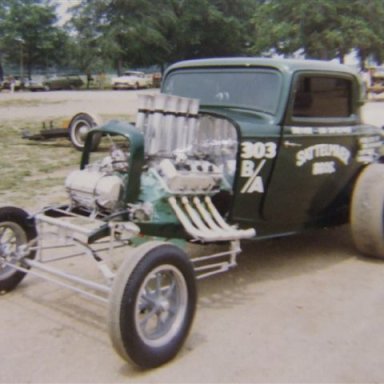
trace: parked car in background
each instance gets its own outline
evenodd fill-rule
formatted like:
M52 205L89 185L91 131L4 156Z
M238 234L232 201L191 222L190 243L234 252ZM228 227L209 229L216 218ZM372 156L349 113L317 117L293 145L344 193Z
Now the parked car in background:
M384 67L370 67L369 69L368 67L368 72L366 72L364 77L365 79L366 89L369 97L371 95L376 95L380 94L384 92Z
M31 81L27 83L27 88L32 91L54 90L73 89L77 89L83 86L84 84L83 80L81 79L79 75L70 74L68 75L55 75L47 78L42 81Z
M4 89L8 90L12 90L11 89L12 82L14 85L14 90L19 90L24 88L25 87L25 83L24 79L20 79L20 77L18 76L7 76L0 84L0 90Z
M161 72L157 72L152 74L152 83L154 88L159 88L161 85L162 76Z
M153 80L151 75L149 76L142 72L134 71L127 71L121 76L113 77L111 80L113 89L130 89L149 88L153 86Z
M25 88L33 92L38 91L42 91L49 90L47 87L46 88L43 81L41 81L30 80L25 84Z

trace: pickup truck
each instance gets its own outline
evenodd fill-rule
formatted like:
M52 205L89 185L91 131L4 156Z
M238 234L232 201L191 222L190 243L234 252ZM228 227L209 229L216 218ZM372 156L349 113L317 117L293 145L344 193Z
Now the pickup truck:
M196 280L226 271L235 266L241 242L298 234L308 229L329 227L349 223L357 249L364 255L384 258L383 217L384 167L379 161L379 151L382 141L380 129L361 122L360 111L364 98L359 75L346 66L326 62L244 58L228 58L187 61L171 65L164 74L160 94L139 96L136 123L111 121L91 129L87 135L79 169L71 172L64 183L69 199L32 215L19 207L0 207L0 292L12 291L27 274L34 274L108 304L108 328L113 346L123 358L145 368L156 367L172 359L182 346L192 325L197 299ZM103 283L52 266L53 262L78 256L81 252L99 268ZM203 256L187 255L183 246L189 242L202 246ZM224 250L208 255L204 253L206 244L219 244ZM99 152L92 151L95 136L100 139Z

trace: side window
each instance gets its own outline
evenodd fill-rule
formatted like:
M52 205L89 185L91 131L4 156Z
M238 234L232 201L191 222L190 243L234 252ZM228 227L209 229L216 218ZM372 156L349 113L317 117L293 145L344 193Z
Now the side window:
M351 113L351 100L352 84L350 80L342 78L312 76L306 75L298 77L298 80L293 108L293 117L334 118L350 117Z

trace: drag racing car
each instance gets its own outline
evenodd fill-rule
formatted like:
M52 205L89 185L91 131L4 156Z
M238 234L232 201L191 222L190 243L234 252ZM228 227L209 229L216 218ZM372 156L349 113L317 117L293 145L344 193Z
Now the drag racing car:
M139 96L136 124L114 120L97 126L87 132L79 169L71 171L65 181L68 200L32 213L18 207L0 207L0 292L12 291L28 275L42 277L108 305L108 328L113 346L120 356L144 368L156 367L172 359L182 347L193 322L197 298L196 281L228 270L236 265L236 257L241 251L241 242L292 235L314 228L323 228L349 223L357 249L364 255L384 258L383 225L384 166L378 161L382 140L380 130L361 121L360 110L363 101L362 88L358 74L346 66L326 62L244 58L187 61L171 65L164 75L160 94ZM75 274L63 270L61 260L75 260L81 255L90 260L98 269L101 280L82 276L82 269ZM184 247L189 243L201 245L203 255L188 255ZM219 244L223 251L205 254L206 244ZM99 151L92 151L96 137L99 142Z

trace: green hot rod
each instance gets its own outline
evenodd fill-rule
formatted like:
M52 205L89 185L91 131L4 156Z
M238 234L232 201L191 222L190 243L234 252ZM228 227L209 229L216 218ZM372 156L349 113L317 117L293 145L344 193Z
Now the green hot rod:
M160 94L139 96L136 124L111 121L88 131L80 168L70 173L65 182L69 202L46 208L32 215L17 207L0 207L0 291L7 292L15 288L27 273L44 277L109 304L108 325L113 346L121 356L143 367L155 367L172 359L181 347L192 324L196 305L196 280L227 270L235 265L241 242L295 234L308 229L329 227L350 222L356 247L364 254L384 258L383 216L384 166L378 162L382 140L380 130L361 121L360 108L364 100L359 76L348 67L325 62L243 58L182 61L169 67L164 76ZM71 274L51 265L54 261L79 255L85 254L98 265L103 282ZM223 244L223 251L190 258L182 248L188 241L197 244ZM95 136L101 140L98 152L92 151Z

